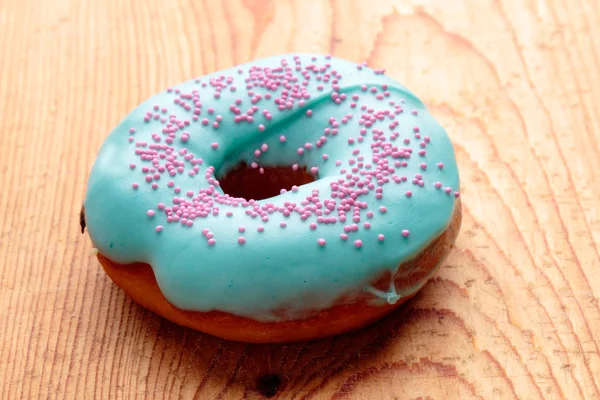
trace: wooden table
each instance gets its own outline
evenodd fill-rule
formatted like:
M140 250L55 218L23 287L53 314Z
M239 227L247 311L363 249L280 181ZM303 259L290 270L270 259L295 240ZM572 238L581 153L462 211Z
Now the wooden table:
M106 0L1 0L0 9L0 399L180 398L218 399L261 398L265 394L284 399L327 398L372 399L600 399L600 23L599 0L398 0L394 1ZM79 233L79 214L89 169L103 140L120 119L142 100L171 84L255 58L290 51L326 52L382 68L420 95L451 134L461 169L464 216L463 228L455 250L436 276L415 299L387 319L360 332L318 342L279 346L260 346L226 342L174 325L135 305L107 278L92 255L90 240Z

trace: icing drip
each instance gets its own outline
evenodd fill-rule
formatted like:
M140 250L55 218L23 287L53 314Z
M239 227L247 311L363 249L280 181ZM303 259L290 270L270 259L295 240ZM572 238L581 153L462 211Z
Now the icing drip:
M366 289L369 292L373 294L377 297L386 300L387 303L392 305L396 303L402 296L397 293L395 285L393 279L392 279L390 283L389 288L387 292L382 291L371 286L367 286Z

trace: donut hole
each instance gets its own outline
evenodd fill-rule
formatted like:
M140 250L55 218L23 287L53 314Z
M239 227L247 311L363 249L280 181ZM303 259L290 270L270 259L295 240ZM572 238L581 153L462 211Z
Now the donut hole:
M290 166L262 167L262 170L258 168L252 168L243 162L218 179L221 187L225 194L238 198L260 200L274 197L280 194L282 189L291 190L293 186L299 186L310 183L315 181L315 177L307 171L305 167L300 167L295 170Z

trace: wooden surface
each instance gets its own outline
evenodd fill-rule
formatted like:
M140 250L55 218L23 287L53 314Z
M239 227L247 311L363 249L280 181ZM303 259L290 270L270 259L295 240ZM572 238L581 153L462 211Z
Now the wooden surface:
M111 0L0 0L0 399L94 398L255 399L266 393L282 399L328 398L369 399L600 399L600 2L596 0L403 0L389 1ZM104 138L126 113L145 98L174 83L258 57L296 50L327 52L382 68L415 91L447 128L455 144L462 176L464 223L457 247L434 280L412 301L389 318L361 332L319 342L282 346L253 346L225 342L174 325L134 305L108 280L91 254L89 238L79 234L78 215L89 169Z

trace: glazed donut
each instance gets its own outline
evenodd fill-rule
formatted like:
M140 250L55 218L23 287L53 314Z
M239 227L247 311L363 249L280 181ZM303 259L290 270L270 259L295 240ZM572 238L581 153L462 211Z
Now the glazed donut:
M121 121L105 141L91 170L82 213L82 229L86 226L99 260L109 277L139 304L176 323L226 339L249 342L286 342L314 339L357 329L377 320L414 295L435 272L452 247L460 229L461 217L458 170L451 141L417 96L380 70L329 56L310 54L288 54L262 59L211 74L174 86L146 100Z

